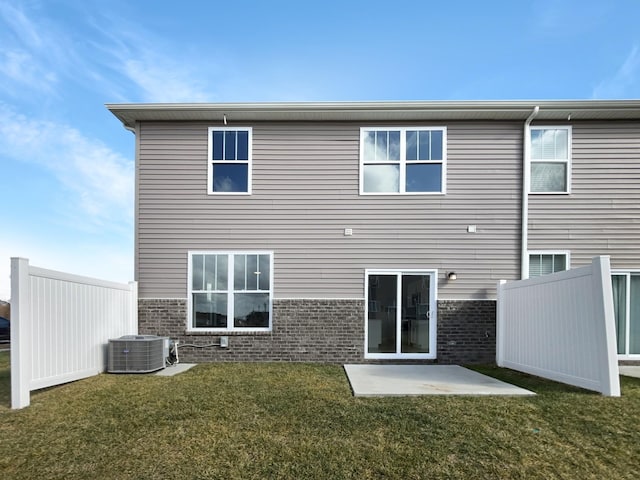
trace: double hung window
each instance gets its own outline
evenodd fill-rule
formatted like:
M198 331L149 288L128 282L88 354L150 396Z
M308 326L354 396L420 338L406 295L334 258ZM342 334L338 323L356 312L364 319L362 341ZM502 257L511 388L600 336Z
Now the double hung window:
M555 273L569 269L569 252L529 252L529 278Z
M530 193L570 193L571 141L571 126L562 127L530 127L531 144L530 149Z
M209 130L208 194L246 194L251 193L252 134L251 128L240 128L212 127Z
M190 330L204 329L225 330L269 330L271 326L272 294L272 254L268 252L189 252L189 274Z
M445 193L446 159L446 127L398 128L362 128L360 147L360 193L365 194L414 194Z

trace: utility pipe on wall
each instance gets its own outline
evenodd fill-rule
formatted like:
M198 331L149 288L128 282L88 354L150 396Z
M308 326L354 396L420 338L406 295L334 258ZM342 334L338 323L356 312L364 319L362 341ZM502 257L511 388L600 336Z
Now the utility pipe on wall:
M535 106L532 112L526 120L524 124L524 134L523 157L522 169L523 173L522 178L522 187L521 238L521 279L525 279L529 277L528 244L528 209L530 174L530 151L531 137L529 128L532 121L537 115L539 111L539 106Z

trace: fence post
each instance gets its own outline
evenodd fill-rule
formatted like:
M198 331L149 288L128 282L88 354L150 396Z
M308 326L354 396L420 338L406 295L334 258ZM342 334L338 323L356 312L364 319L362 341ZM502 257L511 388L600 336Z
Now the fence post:
M602 390L602 394L608 396L621 396L618 367L614 309L609 256L599 256L592 259L594 286L594 295L597 323L596 327L600 332L604 341L599 344L605 348L598 355L602 362L600 366Z
M503 296L504 294L503 285L506 284L506 280L500 280L497 286L496 291L497 295L496 300L497 303L496 308L496 364L500 367L504 367L504 334L505 336L504 327L504 300Z
M133 329L133 334L138 335L138 282L134 281L129 282L130 290L130 300L129 327Z
M30 303L29 260L24 258L11 258L11 407L16 410L30 405L31 359L30 342L31 338L30 327L31 322Z

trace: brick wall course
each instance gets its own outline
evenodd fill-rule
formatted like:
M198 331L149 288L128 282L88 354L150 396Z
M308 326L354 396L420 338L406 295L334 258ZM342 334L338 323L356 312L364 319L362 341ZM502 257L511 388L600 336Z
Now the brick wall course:
M332 300L299 299L273 300L273 328L271 332L228 332L212 334L208 332L186 333L187 299L139 299L139 333L152 334L178 339L183 346L179 349L181 362L246 361L319 362L328 363L387 363L382 361L364 360L364 300ZM457 301L439 300L438 307L437 363L446 364L495 363L495 301L487 300ZM229 348L214 346L203 348L188 347L187 344L205 345L218 343L221 336L228 336ZM416 363L434 363L434 361L419 361Z

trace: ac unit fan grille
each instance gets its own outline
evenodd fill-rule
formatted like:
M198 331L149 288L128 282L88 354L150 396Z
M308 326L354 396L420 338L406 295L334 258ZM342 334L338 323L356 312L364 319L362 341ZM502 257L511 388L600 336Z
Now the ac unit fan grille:
M108 347L108 367L107 371L111 373L146 373L155 371L165 367L164 348L164 338L150 335L139 336L125 336L118 339L110 339Z

